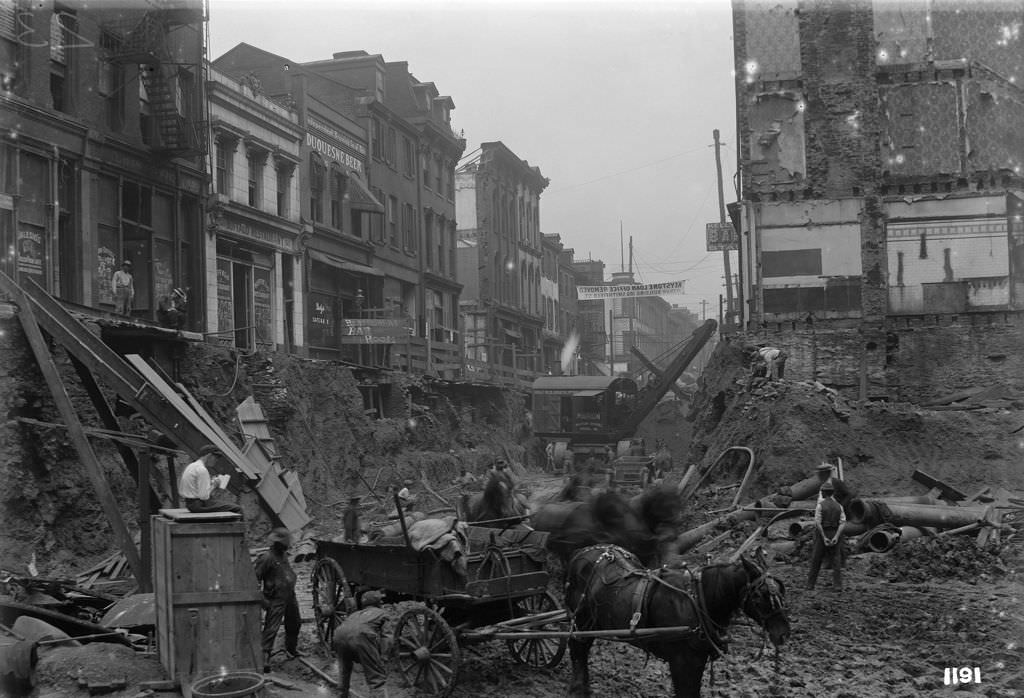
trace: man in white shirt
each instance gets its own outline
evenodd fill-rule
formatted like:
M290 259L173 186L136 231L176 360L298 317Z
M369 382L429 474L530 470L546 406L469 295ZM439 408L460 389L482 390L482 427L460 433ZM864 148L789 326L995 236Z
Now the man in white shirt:
M130 316L134 298L134 289L132 269L132 262L126 259L122 263L121 269L114 272L112 276L112 284L115 300L115 312L122 315Z
M196 513L227 511L241 514L241 508L236 504L216 501L211 497L216 488L225 488L230 477L227 473L211 476L211 469L215 467L218 459L223 457L221 451L212 445L207 444L200 449L199 457L185 468L179 482L179 494L189 512Z

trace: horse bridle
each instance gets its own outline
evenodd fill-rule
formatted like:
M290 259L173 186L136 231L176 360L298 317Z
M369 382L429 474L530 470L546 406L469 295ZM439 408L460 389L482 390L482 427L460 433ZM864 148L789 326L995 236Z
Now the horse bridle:
M761 590L763 586L766 590L765 595L769 599L769 612L758 618L754 618L762 627L778 616L786 613L787 609L784 599L785 589L784 583L762 570L757 577L746 584L741 592L741 606L745 608L751 595Z

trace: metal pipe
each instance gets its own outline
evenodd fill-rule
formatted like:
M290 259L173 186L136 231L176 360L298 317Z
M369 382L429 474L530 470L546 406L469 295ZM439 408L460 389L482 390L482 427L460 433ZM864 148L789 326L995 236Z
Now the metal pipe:
M914 526L930 526L943 529L960 527L983 520L989 507L965 507L908 503L869 499L853 499L849 506L850 522L872 525L883 523L890 523L897 526L905 525Z
M732 527L741 522L756 519L758 515L757 511L742 509L720 517L719 517L693 529L686 531L678 536L675 543L677 553L682 554L700 543L703 538L710 533L724 527Z

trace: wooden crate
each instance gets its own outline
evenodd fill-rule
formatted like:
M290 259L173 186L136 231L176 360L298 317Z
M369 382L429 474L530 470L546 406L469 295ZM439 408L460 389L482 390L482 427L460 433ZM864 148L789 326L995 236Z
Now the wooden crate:
M261 621L261 597L245 537L245 524L240 521L220 522L195 522L186 514L179 514L176 520L162 516L152 516L153 542L153 576L157 634L160 660L168 675L186 685L195 677L225 670L260 670L262 666L260 641Z

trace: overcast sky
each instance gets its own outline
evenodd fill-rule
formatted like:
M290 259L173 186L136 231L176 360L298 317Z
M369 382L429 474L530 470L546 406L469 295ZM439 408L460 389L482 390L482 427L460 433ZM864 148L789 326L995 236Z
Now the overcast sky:
M721 130L725 201L736 200L732 174L736 171L735 108L730 4L728 0L476 0L469 2L410 0L210 0L210 57L214 59L242 41L297 61L329 59L334 52L359 49L381 54L386 61L407 61L412 74L454 99L453 127L465 134L468 154L483 142L499 140L551 181L540 202L541 231L560 234L579 259L603 259L608 273L620 269L620 229L634 240L634 270L639 281L650 283L686 279L686 295L665 298L700 312L700 299L706 299L708 316L716 318L723 274L722 254L705 250L705 223L719 220L712 129Z

